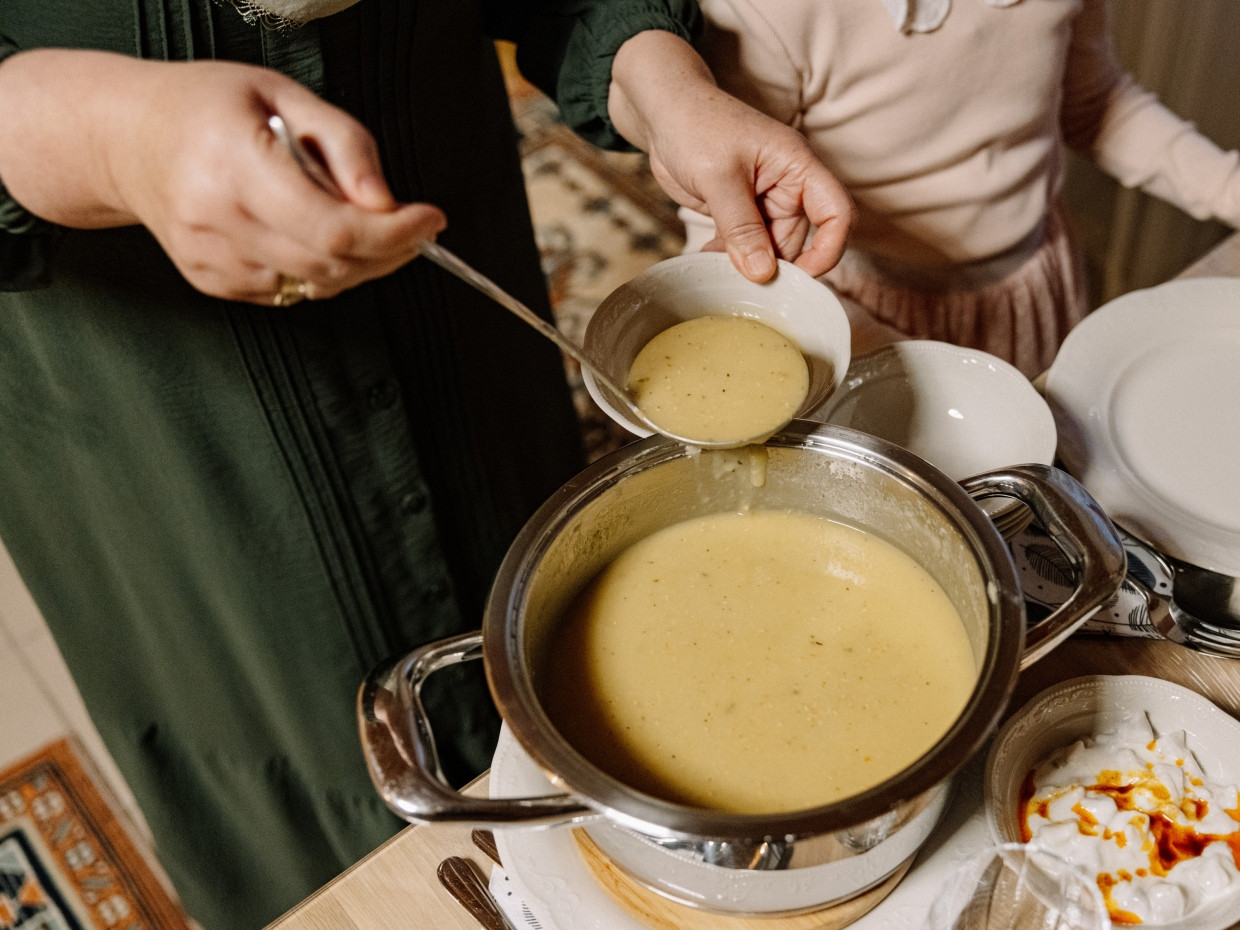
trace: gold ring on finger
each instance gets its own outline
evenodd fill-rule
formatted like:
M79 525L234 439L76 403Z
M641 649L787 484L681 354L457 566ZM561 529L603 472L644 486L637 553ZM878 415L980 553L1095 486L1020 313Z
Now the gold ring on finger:
M301 278L281 273L277 278L277 288L273 301L275 307L288 307L300 302L308 297L308 282Z

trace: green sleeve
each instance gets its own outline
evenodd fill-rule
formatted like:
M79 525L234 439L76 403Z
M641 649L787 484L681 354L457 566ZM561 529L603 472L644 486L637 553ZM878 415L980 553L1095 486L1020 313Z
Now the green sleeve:
M25 209L10 196L0 176L0 291L25 290L46 284L49 277L50 257L55 242L61 231L59 227L38 218ZM0 68L7 58L20 50L4 36L0 34Z
M693 42L700 32L701 18L696 0L558 0L521 3L499 1L491 6L507 8L491 19L496 37L516 41L518 64L523 75L557 101L563 120L581 136L601 148L628 149L632 147L617 133L606 112L613 58L621 45L637 33L648 30L665 30Z

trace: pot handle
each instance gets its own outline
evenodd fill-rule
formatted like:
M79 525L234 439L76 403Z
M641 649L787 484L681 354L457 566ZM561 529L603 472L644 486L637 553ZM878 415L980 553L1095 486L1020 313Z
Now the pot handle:
M1050 615L1028 628L1020 666L1022 670L1043 657L1065 639L1101 606L1114 596L1125 576L1127 560L1119 534L1100 506L1076 480L1060 469L1038 464L1028 464L986 473L964 480L961 484L975 500L999 496L1017 497L1028 506L1077 572L1077 584L1071 596Z
M513 824L551 825L592 819L597 813L566 795L505 799L470 797L452 788L444 777L435 747L431 725L419 695L423 682L434 672L460 662L482 658L482 633L473 632L429 643L394 662L380 666L369 675L359 691L358 708L361 742L372 782L390 809L405 820L417 823L449 822L485 826Z

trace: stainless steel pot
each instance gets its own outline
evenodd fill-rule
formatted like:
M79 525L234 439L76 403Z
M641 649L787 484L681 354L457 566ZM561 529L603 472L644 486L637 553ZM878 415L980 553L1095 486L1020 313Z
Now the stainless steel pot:
M493 586L481 632L433 643L372 674L359 693L362 744L376 788L395 813L409 821L541 826L599 820L648 841L695 850L696 859L733 878L746 871L824 869L902 837L899 858L826 893L809 882L808 900L782 900L781 911L804 910L859 893L892 873L907 857L908 826L918 824L912 848L925 840L952 776L994 731L1020 669L1045 654L1115 593L1124 575L1125 558L1117 532L1092 499L1068 474L1046 466L1020 466L955 483L922 459L880 439L840 427L797 421L760 448L696 454L658 437L639 441L592 465L550 498L515 539ZM535 671L555 645L554 632L562 610L580 588L629 545L668 525L707 513L748 509L787 509L818 514L853 525L893 542L927 569L952 599L969 633L978 672L972 695L957 721L929 751L899 774L857 795L809 810L767 815L737 814L679 806L638 792L596 768L558 733L544 712ZM515 739L564 795L513 800L473 798L456 793L441 779L430 726L417 695L425 678L444 665L483 657L493 696ZM1065 605L1027 631L1023 599L1008 548L975 500L1008 495L1026 502L1077 570L1079 585ZM657 889L657 878L636 853L619 864ZM691 891L681 899L728 911L727 902Z

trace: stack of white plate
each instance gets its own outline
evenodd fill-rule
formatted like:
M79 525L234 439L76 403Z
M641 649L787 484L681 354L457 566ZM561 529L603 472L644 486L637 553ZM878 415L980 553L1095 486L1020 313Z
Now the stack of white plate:
M1116 298L1090 315L1069 334L1047 374L1045 392L1060 434L1059 454L1066 469L1084 485L1116 523L1164 554L1216 572L1240 577L1240 278L1203 278L1179 280Z
M1167 561L1174 577L1170 598L1151 602L1161 613L1153 624L1170 639L1211 654L1240 657L1240 285L1238 278L1181 279L1118 297L1091 314L1069 334L1047 374L1045 390L1060 434L1059 455L1066 469L1077 478L1118 525Z

